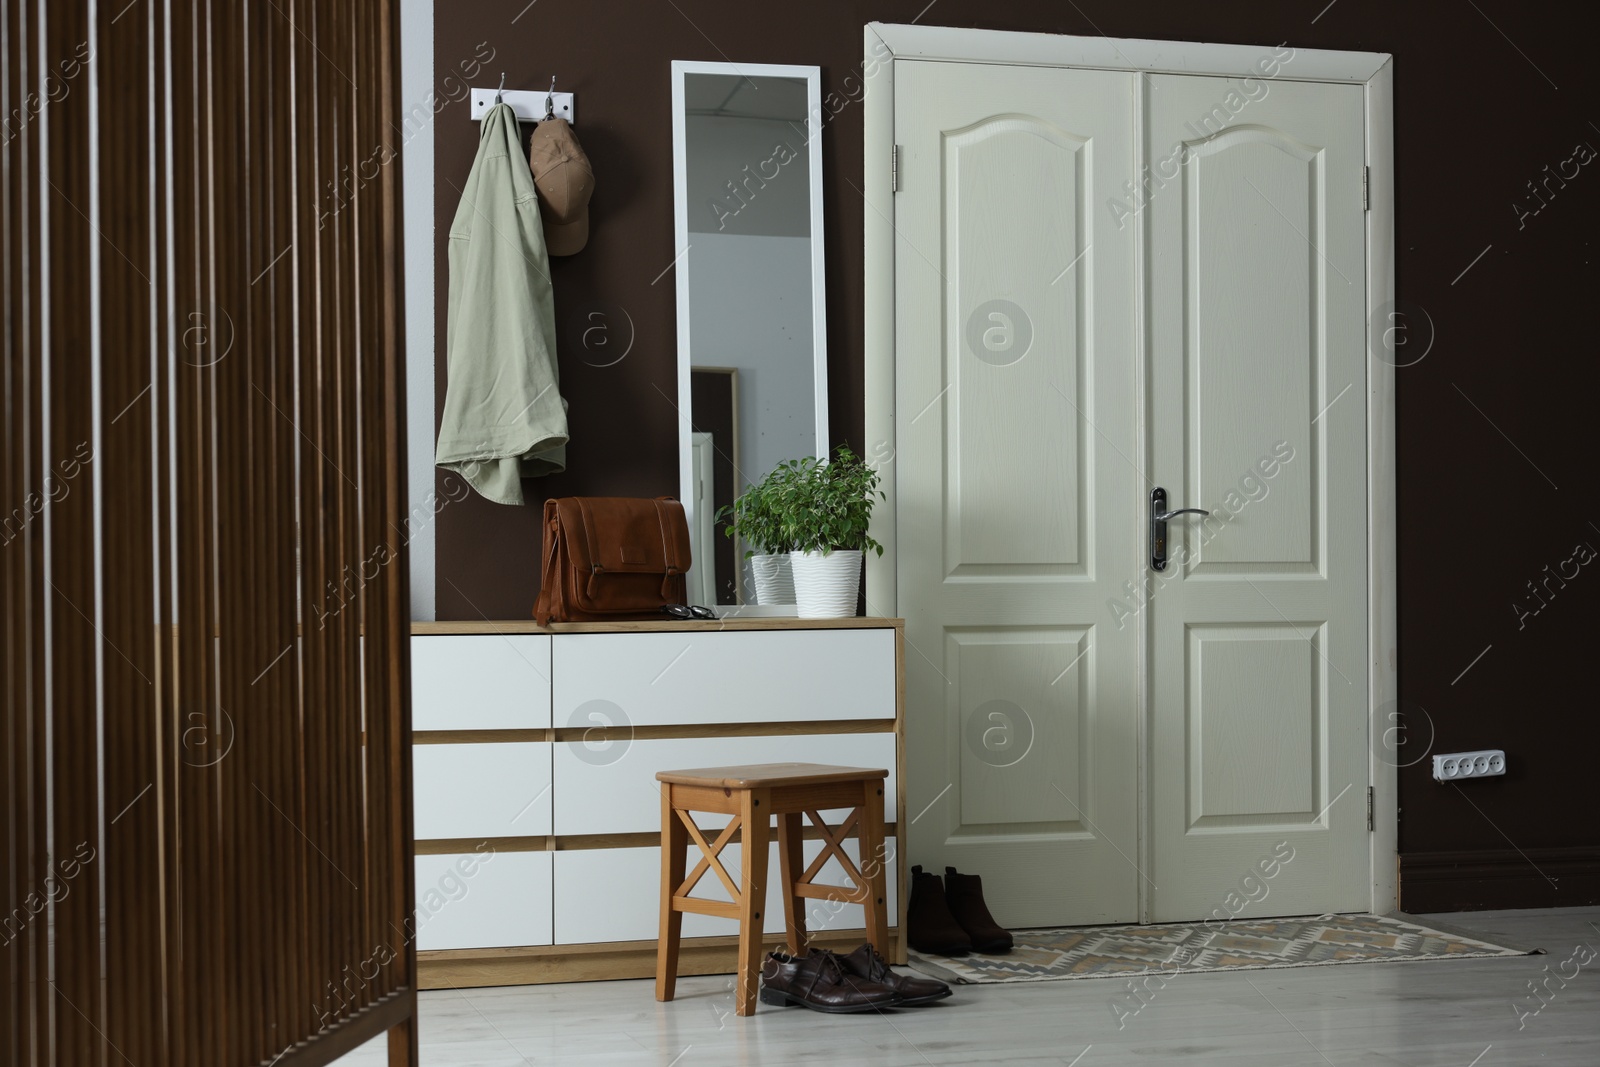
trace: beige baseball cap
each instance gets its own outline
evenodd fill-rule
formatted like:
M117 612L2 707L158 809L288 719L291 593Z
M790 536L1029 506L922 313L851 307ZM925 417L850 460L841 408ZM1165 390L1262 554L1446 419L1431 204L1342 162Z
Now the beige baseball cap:
M582 250L587 241L589 229L588 207L595 183L591 165L568 122L559 118L549 118L540 122L533 131L529 144L530 165L538 195L548 254L552 256L570 256Z

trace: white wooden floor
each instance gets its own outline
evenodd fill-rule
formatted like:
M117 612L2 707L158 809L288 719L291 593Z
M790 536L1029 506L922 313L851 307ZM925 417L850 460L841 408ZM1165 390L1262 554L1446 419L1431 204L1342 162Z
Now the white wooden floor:
M1600 955L1579 969L1577 961L1600 952L1600 908L1457 914L1434 918L1487 938L1548 951L1542 956L1415 963L1368 964L1180 976L1155 993L1139 1013L1119 1019L1111 1004L1128 993L1126 982L1108 979L955 988L955 996L936 1006L857 1016L823 1016L797 1008L762 1007L752 1019L732 1015L731 977L683 978L675 1003L656 1004L648 980L423 993L421 1005L423 1067L520 1067L525 1064L631 1064L684 1067L815 1062L870 1067L996 1063L1089 1067L1176 1062L1195 1067L1298 1067L1302 1065L1448 1067L1600 1066ZM340 1060L337 1067L385 1067L383 1044L378 1041ZM1561 973L1569 979L1549 978L1541 1011L1528 983Z

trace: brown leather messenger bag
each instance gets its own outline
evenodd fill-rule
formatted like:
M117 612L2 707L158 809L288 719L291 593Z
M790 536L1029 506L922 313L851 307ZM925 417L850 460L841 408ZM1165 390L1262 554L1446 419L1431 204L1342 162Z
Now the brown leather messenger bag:
M690 542L684 510L680 502L667 497L653 499L635 498L571 497L546 500L543 512L543 553L542 582L533 615L538 623L661 618L661 606L686 601L686 574L691 564Z

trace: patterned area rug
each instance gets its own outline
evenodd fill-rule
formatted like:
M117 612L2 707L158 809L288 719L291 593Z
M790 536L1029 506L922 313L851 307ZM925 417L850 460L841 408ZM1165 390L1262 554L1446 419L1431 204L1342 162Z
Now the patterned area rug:
M1167 975L1239 969L1262 969L1354 963L1410 961L1527 955L1531 953L1391 918L1368 915L1327 915L1315 918L1051 929L1014 932L1015 946L1009 954L950 957L910 953L910 966L946 980L967 984L1044 981L1119 976L1157 971Z

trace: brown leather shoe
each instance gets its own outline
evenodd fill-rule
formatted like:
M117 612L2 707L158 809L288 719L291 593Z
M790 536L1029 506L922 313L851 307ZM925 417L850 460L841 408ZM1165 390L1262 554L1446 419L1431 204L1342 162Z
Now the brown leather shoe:
M838 954L838 960L847 974L890 988L901 996L900 1006L912 1006L930 1003L951 996L950 986L933 978L896 973L868 941L848 954Z
M815 1011L827 1013L851 1013L896 1007L900 1002L900 995L891 988L847 974L836 956L830 952L814 952L804 957L795 957L780 951L769 952L764 961L759 999L762 1003L784 1006L797 1004Z

